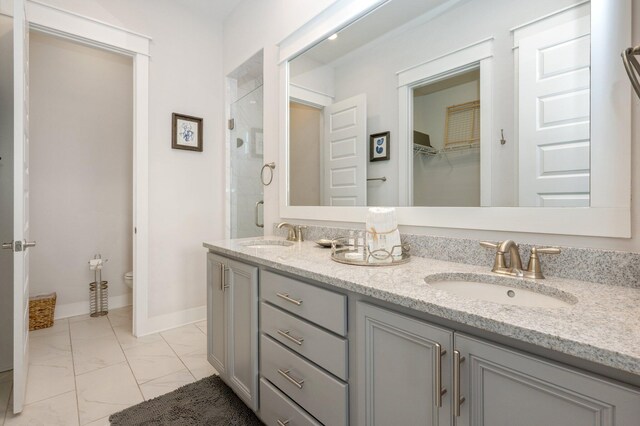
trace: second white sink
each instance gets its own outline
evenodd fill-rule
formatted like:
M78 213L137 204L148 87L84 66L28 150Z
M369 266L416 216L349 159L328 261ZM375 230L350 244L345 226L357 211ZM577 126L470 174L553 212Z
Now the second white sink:
M526 289L515 285L515 279L469 274L452 274L452 277L442 277L440 280L438 276L425 277L425 281L432 287L468 299L481 300L495 303L527 307L557 308L568 307L576 303L574 296L558 291L557 295L546 294L530 289Z

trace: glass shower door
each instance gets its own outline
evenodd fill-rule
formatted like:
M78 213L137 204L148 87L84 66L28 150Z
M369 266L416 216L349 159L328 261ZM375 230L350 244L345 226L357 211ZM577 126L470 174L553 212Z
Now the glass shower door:
M230 228L231 238L263 236L263 187L260 180L260 173L263 162L263 90L261 80L259 85L248 92L242 94L240 98L231 104L230 110L233 127L230 132L230 150L231 172L230 199Z

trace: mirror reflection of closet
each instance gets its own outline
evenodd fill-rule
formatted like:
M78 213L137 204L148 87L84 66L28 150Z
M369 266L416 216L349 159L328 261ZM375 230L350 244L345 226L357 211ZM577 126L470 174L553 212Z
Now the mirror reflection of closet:
M449 206L480 207L480 69L473 69L413 89L413 185L413 206Z

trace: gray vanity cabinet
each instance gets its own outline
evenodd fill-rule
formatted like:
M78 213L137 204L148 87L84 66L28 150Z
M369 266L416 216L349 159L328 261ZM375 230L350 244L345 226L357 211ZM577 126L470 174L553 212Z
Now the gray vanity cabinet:
M640 425L640 393L636 390L557 364L475 338L455 333L455 348L464 360L460 363L461 397L466 400L461 404L460 417L456 418L456 426L530 426L551 425L574 426L594 425L621 426Z
M357 335L357 421L359 425L415 425L451 425L451 360L450 356L453 344L453 332L395 312L364 303L358 302L356 323Z
M219 373L221 377L244 401L252 409L257 410L258 370L258 268L253 266L208 253L207 260L208 334L208 360Z

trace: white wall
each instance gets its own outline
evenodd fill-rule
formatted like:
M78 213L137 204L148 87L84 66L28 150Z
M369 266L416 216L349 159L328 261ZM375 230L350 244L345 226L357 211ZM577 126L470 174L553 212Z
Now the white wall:
M318 13L320 8L304 8L285 10L284 4L257 0L244 0L239 7L225 22L225 67L239 63L261 48L265 48L265 106L272 105L274 109L265 108L265 161L278 161L278 117L276 105L280 103L278 91L279 74L276 57L277 51L276 43L295 28L300 27L314 15ZM557 235L519 233L421 227L402 227L403 231L421 234L482 239L494 239L513 238L520 242L539 244L556 244L583 247L603 248L630 251L640 251L640 197L634 196L632 202L632 239L603 238ZM269 235L272 231L268 224L280 221L278 186L274 179L274 185L265 188L265 230ZM640 149L633 149L632 154L632 191L636 196L640 185ZM634 148L640 145L640 100L633 98L633 132L632 141ZM633 14L634 44L640 43L640 0L632 0ZM297 222L322 225L347 226L352 225L347 223L298 220ZM506 112L514 106L509 103L497 106ZM341 4L353 4L354 1L340 0ZM242 28L248 28L248 34L242 34ZM284 175L281 169L278 178ZM505 132L505 136L510 139L509 133ZM514 158L510 153L506 158Z
M153 320L150 326L157 328L169 327L187 320L189 309L197 308L196 314L204 316L206 269L203 241L224 238L224 164L223 119L224 75L222 71L222 19L226 15L206 0L192 0L185 2L166 0L45 0L49 4L141 33L152 37L149 82L149 262L148 313ZM204 118L204 153L171 149L171 112L179 112Z
M30 211L31 233L39 245L30 253L31 294L58 292L56 316L61 317L89 312L88 283L94 281L94 275L87 265L88 260L98 253L108 260L101 279L109 281L110 306L114 308L131 304L131 291L125 286L122 278L125 273L132 270L133 194L132 160L133 154L133 66L131 57L108 52L33 32L30 37Z
M476 207L480 206L480 155L479 150L458 151L435 156L413 155L413 171L414 193L413 206L447 206ZM413 119L414 129L430 136L430 143L436 149L444 148L445 127L447 111L447 107L477 100L479 99L479 80L475 80L431 93L426 95L414 97Z
M0 128L0 242L8 242L13 240L13 200L13 98L12 23L10 18L0 15L0 68ZM12 368L13 361L13 283L12 279L13 259L11 250L0 250L0 372Z

